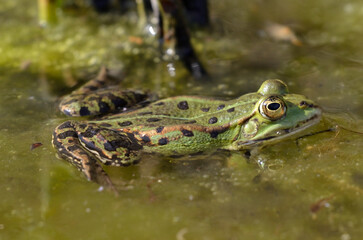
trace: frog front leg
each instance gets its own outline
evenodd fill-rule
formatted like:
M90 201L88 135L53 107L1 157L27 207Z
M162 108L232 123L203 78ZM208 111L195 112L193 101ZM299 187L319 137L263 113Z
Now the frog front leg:
M82 145L78 136L77 127L79 123L72 121L67 121L60 125L56 128L53 134L52 141L54 146L58 152L58 154L60 157L65 159L84 173L88 180L96 182L100 184L116 191L108 175L106 174L94 155L85 149Z

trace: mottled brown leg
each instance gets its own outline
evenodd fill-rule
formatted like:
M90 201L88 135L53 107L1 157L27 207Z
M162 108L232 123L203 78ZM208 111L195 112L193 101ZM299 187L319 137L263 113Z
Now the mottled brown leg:
M69 116L95 116L121 112L138 104L143 105L142 103L147 103L148 94L142 91L123 90L118 86L114 84L118 82L109 75L107 69L103 67L97 77L91 80L62 99L59 105L60 111Z
M57 151L59 156L65 159L84 173L88 180L93 181L114 191L117 192L111 180L98 161L94 156L86 151L82 146L78 138L77 132L74 129L74 123L71 121L67 121L56 128L53 134L53 144Z

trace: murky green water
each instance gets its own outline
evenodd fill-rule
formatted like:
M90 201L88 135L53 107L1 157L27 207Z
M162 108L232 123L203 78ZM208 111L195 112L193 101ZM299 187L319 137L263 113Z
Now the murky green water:
M87 13L77 16L63 15L59 26L48 29L38 28L35 2L19 0L0 4L0 11L0 222L0 239L224 239L337 239L346 240L363 238L363 164L363 135L352 131L363 132L363 49L362 40L363 4L360 0L340 1L336 0L302 1L210 1L213 30L195 33L194 43L212 78L212 83L196 83L179 65L176 78L172 78L167 74L165 64L156 60L157 53L150 39L139 45L136 37L142 36L132 15L127 20L114 16L106 16L96 19L96 15ZM98 185L89 182L70 165L57 159L50 143L51 134L55 126L66 119L57 111L57 97L68 92L79 79L88 79L103 63L114 69L127 68L127 75L124 86L150 89L164 96L184 94L211 95L221 97L232 97L256 90L262 81L268 78L280 78L287 82L291 91L304 94L317 101L325 110L324 122L314 129L318 131L334 125L339 126L337 131L319 134L296 141L287 141L264 149L259 160L265 163L266 169L262 171L256 163L247 163L242 153L221 153L212 159L208 157L194 161L170 161L149 155L137 166L126 168L106 168L121 190L118 197L107 191L98 191ZM275 23L284 24L291 27L302 42L302 46L274 40L266 34L265 26ZM30 151L30 145L39 141L45 145Z

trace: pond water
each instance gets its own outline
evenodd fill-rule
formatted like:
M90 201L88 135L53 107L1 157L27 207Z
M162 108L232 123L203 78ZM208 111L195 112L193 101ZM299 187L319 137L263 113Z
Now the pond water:
M145 38L134 14L122 17L113 15L98 16L90 11L73 12L60 14L58 25L41 29L37 24L37 5L32 1L18 0L0 4L0 157L0 239L252 239L337 239L346 240L363 238L363 137L363 56L363 28L363 2L358 0L271 1L243 0L210 1L212 29L192 32L194 46L211 77L210 81L197 82L176 62L177 75L171 78L163 61L159 61L154 39ZM125 168L107 167L107 171L120 190L119 197L106 190L100 191L99 186L86 180L83 175L67 163L56 158L50 142L53 129L67 118L57 110L58 99L94 75L103 64L113 69L124 69L127 74L122 86L150 90L162 96L185 95L201 95L231 98L256 90L265 79L278 78L286 81L291 92L303 94L316 101L324 109L324 119L309 132L317 132L334 126L337 131L318 134L296 140L287 141L262 149L256 160L264 165L247 161L241 152L219 152L213 156L204 156L193 161L172 161L155 156L145 156L139 165ZM288 26L298 39L284 41L271 33L271 26ZM31 144L42 142L40 147L30 150Z

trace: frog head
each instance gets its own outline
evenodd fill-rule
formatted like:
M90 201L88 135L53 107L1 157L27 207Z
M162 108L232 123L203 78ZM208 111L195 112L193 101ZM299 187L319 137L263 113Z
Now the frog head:
M321 115L321 109L313 102L302 95L294 94L290 94L285 83L277 79L272 79L270 80L266 80L261 86L257 93L257 100L254 106L250 117L243 122L241 127L241 131L237 140L236 143L239 149L252 147L258 145L263 145L283 139L301 131L319 122Z

